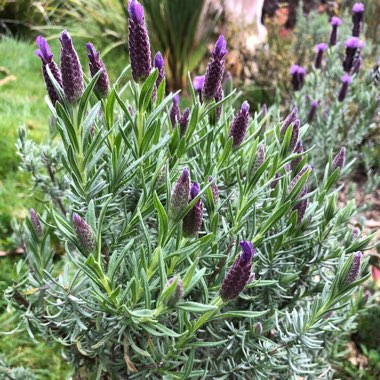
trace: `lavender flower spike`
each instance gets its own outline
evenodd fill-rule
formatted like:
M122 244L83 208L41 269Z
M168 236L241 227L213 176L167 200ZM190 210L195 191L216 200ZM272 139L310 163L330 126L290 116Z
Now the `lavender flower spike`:
M130 0L128 7L128 11L130 16L128 22L128 27L129 33L128 38L129 52L133 78L136 82L145 80L150 75L151 69L151 55L149 38L144 18L144 10L141 4L136 0Z
M308 164L307 163L301 170L294 178L291 182L288 187L288 193L290 193L294 188L300 179L305 173L307 171L309 171L309 173L312 169L310 165Z
M200 103L204 102L203 101L202 92L205 80L205 76L204 75L202 76L195 76L193 80L193 86L194 90L198 93Z
M315 64L315 68L320 69L322 66L323 54L326 49L327 51L328 45L325 43L321 43L316 45L315 50L317 54Z
M265 158L265 145L262 143L258 146L257 150L255 160L253 167L252 173L255 173L260 167L264 162Z
M306 211L306 209L308 205L308 200L306 199L302 199L299 203L294 206L293 206L292 210L297 210L297 224L300 224ZM301 191L299 195L299 198L301 198L305 197L308 191L308 187L306 184Z
M211 188L213 196L213 200L215 205L218 203L219 195L219 191L218 187L215 182L212 176L209 176L208 179L210 183L211 181Z
M363 21L363 16L365 8L364 4L360 2L359 3L355 3L352 8L352 14L353 12L352 18L353 26L352 35L356 37L359 37Z
M162 55L161 52L158 51L155 56L154 58L154 62L153 63L154 67L158 69L158 77L156 81L156 86L158 87L165 77L165 73L164 66L165 63Z
M31 223L35 232L37 236L41 237L43 234L43 226L38 215L32 207L30 210L30 217Z
M80 99L82 95L84 86L83 79L83 73L81 65L77 54L74 48L71 37L67 31L64 31L59 38L62 46L61 49L61 55L60 59L61 67L63 88L66 98L69 103L73 104L77 103Z
M231 124L230 131L230 135L233 139L233 146L236 147L240 146L243 141L248 127L249 117L249 109L250 107L247 101L245 101L238 112Z
M298 166L301 161L302 161L302 157L301 156L292 160L290 164L291 168L292 171L294 172ZM293 153L300 154L304 152L302 141L298 141L294 149Z
M311 102L310 110L308 116L308 122L310 123L314 120L318 106L319 106L319 102L316 100L315 100Z
M46 39L39 35L36 40L36 44L40 48L34 52L41 59L42 63L42 69L43 77L45 82L49 97L53 105L59 100L59 95L58 95L48 74L46 66L48 66L53 76L59 85L62 87L62 80L61 73L57 65L53 59L53 55L47 42Z
M173 97L173 101L172 106L170 110L170 119L173 130L180 118L179 98L179 96L178 94Z
M202 225L203 211L203 204L200 198L195 204L193 208L187 213L183 220L183 232L185 237L191 237L197 235ZM191 187L189 201L191 201L198 195L200 191L199 184L196 182L194 182Z
M223 78L225 63L224 57L228 52L226 49L226 42L224 36L220 35L216 43L206 71L204 84L203 89L203 99L208 100L214 99L221 84Z
M102 71L95 85L95 93L101 98L106 98L110 90L109 78L104 64L93 44L87 43L85 46L88 51L89 65L91 76L94 77L100 69Z
M289 150L293 150L294 149L296 144L298 141L299 134L300 130L300 120L298 119L297 118L294 122L291 138L289 145Z
M294 91L300 91L303 86L305 79L306 73L306 69L296 64L295 64L291 66L290 70L290 74L292 77L292 83Z
M338 27L342 24L342 20L339 17L333 16L330 22L330 24L332 27L330 35L330 45L332 46L336 45L338 37Z
M243 241L240 243L242 250L242 252L228 272L222 284L220 291L220 295L223 301L227 301L231 300L235 298L243 291L251 276L252 264L252 259L255 253L255 250L252 243L247 241Z
M352 239L353 241L357 239L358 239L358 236L359 238L361 232L359 228L358 227L354 227L352 230Z
M338 95L338 100L341 102L343 102L347 94L347 93L349 86L352 82L352 78L350 75L346 74L341 77L342 85L340 91Z
M186 206L187 206L189 198L190 192L190 172L188 168L184 168L174 187L172 191L169 207L169 215L171 219L176 219Z
M96 238L94 233L91 227L76 213L74 213L72 218L73 222L74 229L78 242L79 247L86 253L90 253L95 250L96 244Z
M294 107L290 113L285 119L282 124L280 130L280 132L282 135L286 133L286 131L290 125L290 124L294 123L298 116L298 108L296 107Z
M359 278L362 260L363 255L361 251L358 251L354 253L350 269L345 280L346 284L350 284L355 281Z
M358 49L362 49L365 45L363 41L356 37L350 37L345 41L346 51L346 55L343 64L343 68L346 73L349 73L353 67L354 61L355 56Z
M345 166L346 156L346 148L344 147L342 147L340 151L335 157L332 163L332 168L333 170L340 169L340 170Z
M181 301L184 295L184 287L181 278L178 278L177 285L174 291L167 301L167 305L171 307L173 307L180 301ZM165 288L169 287L175 280L175 277L171 278L171 280L170 278L165 286Z
M180 132L180 136L183 137L185 135L188 125L189 122L190 110L188 106L184 111L180 119L179 120Z

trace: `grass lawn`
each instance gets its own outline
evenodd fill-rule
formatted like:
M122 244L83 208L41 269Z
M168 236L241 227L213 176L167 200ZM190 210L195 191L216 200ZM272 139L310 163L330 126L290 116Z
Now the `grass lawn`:
M39 207L30 189L31 188L28 175L18 172L18 160L15 144L17 140L18 128L23 125L27 128L29 136L38 141L44 141L48 132L49 109L44 100L46 92L41 73L41 64L39 59L33 54L36 49L36 45L29 42L18 41L8 38L0 39L0 140L2 144L0 151L0 251L8 249L11 245L11 220L23 220L30 207ZM0 335L0 356L5 355L5 360L9 366L14 367L22 366L31 368L37 379L48 380L57 380L69 378L70 368L62 359L58 346L41 342L32 343L32 339L24 331L11 335ZM2 296L4 290L12 282L12 270L19 257L0 257L0 331L11 331L17 326L13 318L12 310L8 310ZM110 74L111 80L116 78L119 72L126 64L126 60L123 54L106 56L105 63L111 70ZM76 42L76 44L83 66L87 63L84 46ZM58 41L52 41L51 45L56 61L59 61L59 45ZM89 68L83 67L86 72Z

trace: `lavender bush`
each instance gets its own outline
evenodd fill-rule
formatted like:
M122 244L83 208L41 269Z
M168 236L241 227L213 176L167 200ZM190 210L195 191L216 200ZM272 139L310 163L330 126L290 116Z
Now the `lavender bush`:
M44 212L33 211L25 224L24 238L28 257L15 268L14 282L6 292L6 297L19 313L19 329L25 328L31 336L61 343L66 359L71 362L77 376L90 379L188 379L192 378L248 379L332 378L335 353L341 350L349 333L356 328L356 316L362 302L360 286L368 277L366 251L372 236L352 238L350 219L356 211L353 203L337 208L338 188L335 182L349 170L350 162L337 165L330 161L322 179L316 177L309 145L300 143L307 130L294 111L286 126L272 115L249 115L249 107L234 90L218 102L206 96L201 104L192 86L187 128L181 130L177 94L164 95L165 79L157 86L159 70L154 67L146 78L120 85L120 78L105 91L98 90L106 69L102 64L86 78L80 66L74 59L72 77L86 80L79 98L72 102L72 89L81 89L81 83L61 87L47 65L46 71L59 99L54 106L48 101L52 114L52 138L44 145L33 144L22 131L18 144L24 170L32 173L36 188L41 188L46 195ZM90 48L90 67L102 56ZM57 250L57 240L64 253L61 261L53 260ZM211 117L222 104L220 119L216 120ZM69 71L62 60L60 71ZM145 38L130 43L147 43ZM211 91L211 80L206 87Z

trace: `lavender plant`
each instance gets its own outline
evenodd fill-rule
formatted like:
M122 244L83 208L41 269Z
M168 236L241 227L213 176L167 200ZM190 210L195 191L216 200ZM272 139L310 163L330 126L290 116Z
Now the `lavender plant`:
M352 9L352 30L348 24L341 26L342 20L334 16L331 21L331 33L325 35L325 41L329 41L329 48L323 53L323 48L327 47L326 43L321 43L316 46L316 55L315 64L309 69L302 87L294 85L294 73L291 78L295 90L292 102L297 106L301 120L307 120L310 125L304 139L305 144L317 146L311 153L316 165L315 169L322 174L328 158L322 159L332 148L334 155L338 152L342 146L349 147L347 151L348 159L359 158L357 164L363 164L369 173L376 168L375 158L377 153L374 152L372 162L360 160L362 147L378 141L380 134L379 82L375 79L379 76L379 65L366 59L367 52L365 48L365 43L360 35L362 29L364 7L363 3L355 3ZM343 27L351 34L344 34L339 30ZM368 52L372 49L368 46ZM292 66L291 72L295 71Z
M35 145L21 132L19 145L23 169L32 172L36 187L47 188L44 214L33 211L25 226L26 259L15 268L14 282L6 291L6 298L16 308L20 318L18 328L26 328L30 335L60 342L76 373L89 379L187 379L192 378L227 379L288 379L302 376L306 379L333 376L332 360L356 325L355 318L362 293L357 289L368 277L365 255L371 236L352 239L350 220L355 212L353 203L337 208L339 188L335 182L349 170L351 163L328 163L323 179L315 175L309 145L299 145L308 130L297 118L297 110L284 123L272 115L249 115L249 107L234 90L219 101L205 96L202 103L190 84L191 102L186 130L180 124L177 93L164 94L164 80L156 87L159 71L155 66L144 80L132 81L121 87L118 80L111 84L107 94L97 91L106 67L91 73L92 77L82 76L80 63L71 77L86 81L83 90L74 103L69 90L58 83L49 67L45 69L59 97L54 107L49 101L55 133L49 143L55 153L48 155L46 167L54 166L55 181L47 174L42 178L41 154L47 147ZM58 238L63 249L63 270L58 270L52 238ZM207 95L212 83L205 81L198 92ZM211 115L222 105L220 118L210 123ZM61 72L67 71L67 61L61 61ZM220 55L215 49L210 64Z

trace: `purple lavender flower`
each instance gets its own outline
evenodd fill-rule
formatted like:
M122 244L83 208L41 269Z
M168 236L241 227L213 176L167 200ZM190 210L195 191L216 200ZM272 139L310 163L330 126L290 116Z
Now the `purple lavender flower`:
M188 106L184 111L179 120L180 131L180 135L181 137L185 135L188 125L189 122L190 110Z
M362 258L363 256L361 251L358 251L354 253L350 269L345 280L346 283L349 284L353 283L355 281L359 278L361 268Z
M158 87L165 77L165 71L164 67L165 63L162 55L161 52L158 51L155 56L153 64L156 69L158 69L158 76L156 82L156 86L158 89Z
M313 100L311 103L310 110L308 116L308 122L310 123L314 120L318 106L319 106L319 102L317 100Z
M268 109L266 104L264 103L261 108L261 113L262 119L264 119L268 113ZM269 122L267 119L262 125L260 129L260 130L259 134L262 135L265 131L269 123Z
M301 161L302 161L302 157L300 155L300 157L293 159L290 164L291 168L292 171L294 172L298 166ZM298 141L294 149L293 153L300 154L304 152L302 141L300 141L302 140Z
M173 99L172 106L170 110L170 119L173 130L176 126L176 125L180 118L179 98L179 96L178 94L173 97Z
M294 91L299 91L303 86L305 79L306 73L306 69L296 64L295 64L291 66L290 70L290 74L292 77L292 83Z
M97 95L101 98L106 98L110 90L109 78L104 64L93 44L87 43L85 46L88 51L89 65L91 76L94 77L100 69L102 71L95 85L95 91Z
M262 143L258 146L257 150L255 160L253 167L252 173L255 173L260 167L264 162L265 158L265 145Z
M80 99L82 95L84 86L83 81L83 73L81 65L77 54L74 48L71 37L67 31L64 31L61 35L59 39L62 45L61 50L61 55L60 59L61 67L63 88L66 98L69 103L73 104L77 103Z
M223 91L222 86L220 86L216 93L215 100L216 103L222 100L223 98ZM223 106L221 105L220 105L216 108L215 113L216 120L217 122L220 118L222 111Z
M330 45L332 46L336 45L338 37L338 27L342 24L342 20L339 17L333 16L330 22L330 24L332 27L332 28L330 36Z
M228 52L226 49L226 42L224 36L220 35L216 43L206 71L204 84L203 89L203 99L208 100L214 99L221 84L223 78L225 62L224 57Z
M200 198L195 204L191 210L187 213L183 220L183 233L185 237L192 237L197 235L202 225L203 211L203 204ZM200 191L199 185L196 181L191 185L189 203L198 195Z
M293 150L298 140L300 129L300 121L301 120L297 119L294 121L293 128L291 138L289 145L289 150Z
M340 170L345 166L346 156L346 148L344 147L342 147L340 151L335 157L333 160L332 164L332 168L333 170L340 169Z
M360 229L358 227L354 227L352 230L352 239L353 241L357 239L358 239L358 238L360 235Z
M151 69L151 54L149 37L144 18L144 10L141 4L136 0L130 0L128 7L128 11L130 16L128 22L128 27L129 33L128 38L129 52L133 78L137 82L145 80L150 75Z
M167 301L167 305L170 307L174 307L177 303L183 299L184 293L184 287L181 278L178 278L177 285L174 291L171 295ZM175 276L167 281L165 288L169 287L175 280Z
M272 181L270 186L273 191L277 186L278 182L279 183L281 175L279 174L281 173L276 173L274 179Z
M216 206L217 202L218 204L219 195L219 191L218 187L215 182L212 176L209 176L208 179L210 183L211 181L211 188L213 196L213 200Z
M96 244L96 240L95 235L91 227L76 213L74 213L72 218L73 222L74 229L77 239L79 247L86 253L89 253L95 250Z
M205 75L201 76L195 76L193 80L193 86L194 90L198 93L200 103L204 102L203 101L202 92L205 80Z
M288 193L290 193L294 188L302 176L308 171L310 172L312 169L310 165L308 164L301 169L301 170L294 178L291 182L288 187Z
M296 107L294 107L287 117L285 119L282 124L280 129L280 133L283 135L285 134L290 124L294 123L298 116L298 108Z
M246 100L242 105L231 124L230 131L230 135L233 139L233 146L236 147L240 146L244 139L245 135L247 131L249 119L249 105Z
M315 68L320 69L322 66L323 54L326 49L327 51L328 45L325 43L320 43L315 46L315 51L317 54L315 62Z
M341 77L342 85L340 91L338 95L338 101L343 102L347 94L347 93L349 86L352 82L352 78L349 74L345 74Z
M300 224L306 211L308 204L308 200L306 199L302 199L302 198L306 196L308 191L308 187L307 184L306 184L301 191L299 195L299 199L301 199L298 204L297 204L294 206L293 206L292 210L297 210L297 224Z
M47 42L45 38L41 36L37 36L36 43L39 49L35 51L35 55L36 55L41 59L42 63L42 69L43 77L45 82L49 97L53 105L59 100L59 96L56 91L51 81L46 68L48 66L53 76L59 85L62 87L62 80L61 73L57 65L53 59L53 55Z
M228 272L222 284L220 291L220 295L223 301L227 301L231 300L235 298L243 291L251 276L252 264L252 260L255 253L255 250L252 243L247 241L242 241L240 244L242 249L242 253L237 259L232 266Z
M357 37L350 37L345 41L346 51L346 55L343 64L343 68L346 73L350 72L353 66L356 53L358 49L362 49L365 45L363 41L362 41Z
M169 214L172 219L176 219L179 215L186 207L188 203L190 192L190 172L188 168L184 168L174 187L172 191L169 207Z
M34 209L32 207L30 210L30 217L31 223L35 232L38 237L41 237L43 234L43 226L38 215Z
M352 18L353 26L352 35L358 37L359 37L363 21L363 17L364 11L365 8L363 3L359 2L360 3L355 3L352 8L352 14L353 12Z

